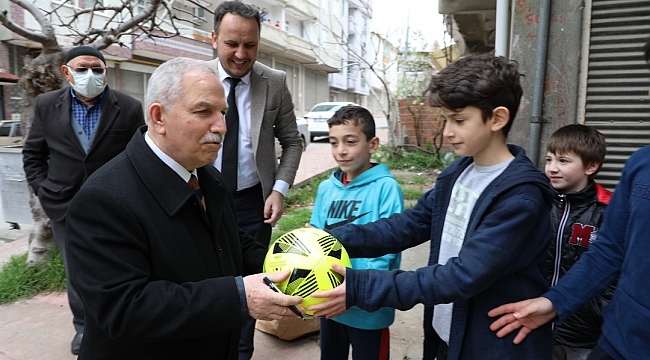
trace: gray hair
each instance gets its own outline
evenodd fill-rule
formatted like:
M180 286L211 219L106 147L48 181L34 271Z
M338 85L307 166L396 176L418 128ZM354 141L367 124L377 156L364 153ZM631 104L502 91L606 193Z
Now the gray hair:
M218 77L216 70L205 61L183 57L177 57L160 65L152 74L149 80L147 90L145 97L145 109L149 109L152 103L159 103L165 108L171 108L181 97L185 95L187 89L183 88L181 84L183 78L183 74L188 70L195 70L204 73L208 73ZM144 112L147 125L150 123L150 116L148 110Z

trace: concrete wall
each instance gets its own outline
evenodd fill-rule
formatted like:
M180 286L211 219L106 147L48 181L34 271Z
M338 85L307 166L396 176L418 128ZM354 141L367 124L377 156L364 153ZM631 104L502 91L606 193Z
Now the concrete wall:
M541 138L538 153L538 164L544 164L540 161L545 157L546 140L554 130L567 124L576 123L581 52L584 0L552 1L550 19L546 68L546 74L537 74L535 70L540 0L518 0L513 2L510 57L519 63L521 73L525 75L522 81L524 96L518 113L509 136L509 141L529 149L531 106L533 99L533 87L535 76L544 76L543 116L550 118L550 122L542 125Z

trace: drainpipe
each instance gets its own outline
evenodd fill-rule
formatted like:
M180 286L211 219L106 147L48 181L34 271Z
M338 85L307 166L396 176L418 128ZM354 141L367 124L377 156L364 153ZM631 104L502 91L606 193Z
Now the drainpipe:
M587 88L588 73L589 53L590 34L591 24L591 18L592 0L585 0L584 4L583 15L582 39L580 67L579 86L578 91L579 91L577 111L576 119L578 124L585 124Z
M538 27L536 60L534 74L535 72L532 102L532 108L530 120L530 141L528 151L528 156L535 165L538 166L539 151L541 132L541 126L545 121L542 108L543 107L544 87L546 72L546 62L550 16L550 10L551 0L541 0Z
M495 56L501 56L508 57L509 51L509 40L510 18L510 7L509 0L497 0L496 8L495 39Z

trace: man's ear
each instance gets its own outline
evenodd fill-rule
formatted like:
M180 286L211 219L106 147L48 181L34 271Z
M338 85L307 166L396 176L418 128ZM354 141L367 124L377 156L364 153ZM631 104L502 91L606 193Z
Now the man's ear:
M164 110L163 106L159 103L152 103L148 109L150 121L148 125L149 130L157 133L163 135L166 131L165 123L164 118Z
M492 128L491 126L492 131L499 131L509 123L510 119L510 115L509 111L506 107L500 106L493 109L491 118L492 124Z
M380 141L378 137L376 136L369 141L370 145L370 154L373 154L378 148Z
M61 66L61 72L62 74L68 82L68 83L72 84L74 83L74 79L68 67L65 64Z
M212 30L211 33L211 42L213 49L217 49L218 42L218 38L217 34L215 30Z
M584 171L585 175L590 176L594 174L599 168L601 164L597 162L593 161L585 165Z

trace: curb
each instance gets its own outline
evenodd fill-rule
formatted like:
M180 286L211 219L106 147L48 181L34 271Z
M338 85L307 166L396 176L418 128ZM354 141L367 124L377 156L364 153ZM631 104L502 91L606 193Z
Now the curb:
M12 256L17 255L21 255L28 252L29 248L28 242L29 234L24 236L13 241L8 242L0 243L0 270Z
M301 188L305 186L309 183L315 178L321 176L321 175L331 173L337 167L333 167L316 174L315 174L310 177L303 180L293 185L292 184L292 188L297 189Z

